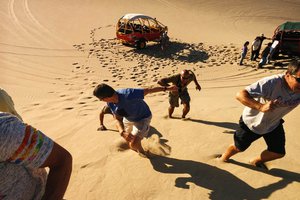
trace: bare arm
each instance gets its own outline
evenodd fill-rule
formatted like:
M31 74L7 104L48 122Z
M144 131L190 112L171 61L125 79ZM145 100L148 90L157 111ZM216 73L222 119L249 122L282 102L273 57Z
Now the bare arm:
M199 90L200 92L201 88L201 87L196 78L195 76L194 82L196 86L196 90Z
M162 86L150 88L144 88L144 96L147 96L145 95L158 92L165 91L176 91L178 90L177 86L173 85L171 86Z
M162 78L164 79L159 80L157 83L162 86L169 86L168 82L166 78Z
M124 126L122 117L115 115L114 116L115 120L116 118L117 124L116 123L118 130L121 135L122 135L122 134L125 130L124 131Z
M99 115L100 125L100 126L104 126L103 122L104 120L104 114L103 110L102 110Z
M257 101L252 97L250 95L247 90L243 90L237 93L236 98L239 101L244 105L251 108L258 110L261 112L267 112L274 109L276 107L277 103L277 101L269 101L265 104L263 104Z
M201 87L197 80L196 75L194 74L195 73L190 70L191 74L192 73L194 77L194 82L196 86L196 90L199 90L200 92L201 88Z
M46 185L45 193L42 199L45 200L58 200L63 199L63 197L67 188L71 174L72 168L72 157L70 153L62 147L56 143L54 141L54 145L52 151L49 156L46 160L41 167L41 168L48 167L50 169Z

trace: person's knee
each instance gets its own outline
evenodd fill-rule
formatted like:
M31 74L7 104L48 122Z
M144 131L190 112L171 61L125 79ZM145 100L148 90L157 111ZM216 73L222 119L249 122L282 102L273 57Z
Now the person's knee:
M240 148L235 145L236 144L232 144L231 143L230 148L233 148L231 149L237 152L243 152L246 150L241 148Z
M186 109L190 109L190 104L188 103L183 103L184 108Z
M276 156L279 158L283 158L285 155L285 153L276 153Z

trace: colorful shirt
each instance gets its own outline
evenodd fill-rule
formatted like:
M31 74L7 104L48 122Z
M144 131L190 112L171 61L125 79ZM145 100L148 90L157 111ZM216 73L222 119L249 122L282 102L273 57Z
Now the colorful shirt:
M38 130L31 126L26 124L21 121L16 117L10 114L6 113L0 112L0 162L4 162L4 161L17 164L23 165L29 168L37 168L42 165L49 155L52 149L53 145L53 141Z
M42 133L31 126L24 123L15 116L8 113L0 112L0 200L19 199L29 200L41 199L45 189L47 174L46 170L43 168L38 168L45 162L52 150L53 145L53 141Z

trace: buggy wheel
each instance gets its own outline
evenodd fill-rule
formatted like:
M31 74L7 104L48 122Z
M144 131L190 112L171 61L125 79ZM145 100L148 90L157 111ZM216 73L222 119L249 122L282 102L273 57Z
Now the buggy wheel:
M139 40L138 42L137 40L136 46L137 44L137 49L144 49L146 46L146 41L144 40Z

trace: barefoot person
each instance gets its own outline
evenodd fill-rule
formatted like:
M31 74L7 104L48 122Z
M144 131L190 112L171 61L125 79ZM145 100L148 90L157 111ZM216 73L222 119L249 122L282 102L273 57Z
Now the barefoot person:
M285 74L274 75L269 77L264 78L255 83L252 84L237 94L237 98L242 104L246 106L240 119L239 126L234 135L234 144L230 145L220 158L223 161L228 161L229 158L237 153L244 151L256 140L263 137L267 145L267 149L265 150L257 157L249 162L253 165L260 166L264 165L265 162L281 158L285 155L285 133L283 127L283 117L299 105L300 101L300 61L291 61Z
M95 87L93 94L95 96L101 101L107 102L107 106L109 107L117 121L117 125L120 135L126 140L128 144L131 149L139 152L144 153L143 149L141 146L141 140L146 137L150 128L150 123L152 116L152 114L148 106L144 100L144 96L148 94L163 91L173 91L177 90L177 86L147 88L141 89L128 88L124 89L115 90L108 85L103 83Z
M194 82L197 90L201 91L201 87L198 82L194 73L190 70L184 70L179 74L178 74L165 78L162 79L158 81L158 84L162 86L169 86L169 83L173 83L172 84L177 86L178 87L178 91L170 91L169 96L169 103L170 105L168 109L168 114L171 119L174 111L175 107L179 107L179 97L181 100L181 104L183 104L182 118L186 118L185 117L188 113L190 109L190 98L187 87L193 80Z

